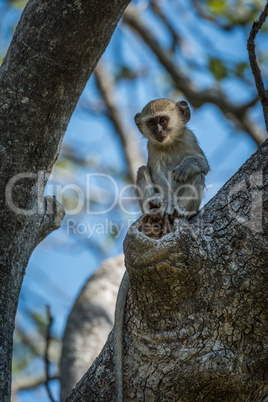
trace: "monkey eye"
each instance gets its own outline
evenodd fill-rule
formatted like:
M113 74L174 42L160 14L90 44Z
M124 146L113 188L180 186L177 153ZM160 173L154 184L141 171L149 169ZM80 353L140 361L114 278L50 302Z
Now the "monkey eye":
M150 119L152 120L149 120L148 124L150 125L148 126L152 126L150 127L155 126L155 124L156 124L154 119Z
M162 124L166 123L167 119L166 117L161 117L159 120L160 124Z

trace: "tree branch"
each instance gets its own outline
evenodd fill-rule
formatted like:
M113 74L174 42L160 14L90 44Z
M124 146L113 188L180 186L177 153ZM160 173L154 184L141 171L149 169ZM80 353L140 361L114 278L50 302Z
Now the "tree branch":
M54 402L54 399L51 393L49 386L49 381L50 377L49 372L50 363L49 354L49 348L51 337L51 329L53 322L53 318L50 311L50 306L48 305L46 306L47 310L47 316L48 322L46 335L45 352L44 358L45 364L45 386L47 390L48 396L51 401L52 402Z
M193 0L192 2L196 12L199 17L212 23L224 30L226 31L230 31L236 25L228 24L224 24L220 22L220 19L217 20L216 18L211 15L208 14L203 10L202 5L198 0Z
M14 400L13 396L17 393L22 391L31 390L32 390L39 387L40 386L45 385L46 380L45 376L41 376L36 378L28 377L23 377L16 381L12 385L12 397ZM59 375L56 375L49 377L48 381L52 381L60 379Z
M258 65L257 60L255 49L255 40L256 36L261 28L266 19L268 12L268 1L266 5L259 18L259 20L254 22L248 39L247 46L249 57L250 64L252 72L255 82L258 93L263 109L264 118L265 120L266 130L268 133L268 94L263 82L260 69Z
M60 365L61 379L61 395L60 400L64 402L76 384L94 361L102 349L113 326L116 295L125 269L124 264L124 256L120 255L106 260L90 279L87 281L75 302L68 318L62 341L62 352Z
M174 51L176 46L176 44L182 44L182 39L173 27L169 20L166 17L159 6L158 0L152 0L151 5L151 7L154 12L158 17L164 24L165 27L168 28L169 31L172 37L173 42L172 45L172 51Z
M212 87L212 88L201 91L195 89L190 81L177 67L174 63L172 53L162 47L149 29L144 24L136 8L132 7L128 7L123 17L123 22L127 23L144 41L150 48L163 66L173 79L175 85L178 90L182 91L189 101L194 107L198 108L207 103L212 103L220 109L227 118L235 122L239 129L247 129L248 133L259 146L268 137L259 129L255 129L255 125L247 123L244 118L247 113L246 107L251 104L251 102L240 105L233 104L219 88Z
M113 78L104 63L105 62L100 62L96 68L94 72L98 88L104 101L109 113L109 117L115 129L118 134L121 141L125 157L129 171L130 180L134 185L136 181L136 175L138 168L144 161L141 154L140 149L138 145L138 139L136 134L131 131L127 133L122 120L122 114L119 110L116 104L117 96Z
M267 308L267 271L268 221L264 212L268 202L267 171L268 139L224 186L210 202L191 221L179 220L176 230L158 240L148 237L143 231L144 224L148 217L143 215L129 230L124 243L125 262L130 282L124 325L124 396L126 400L174 400L192 401L197 400L263 400L268 391L265 375L267 360L265 349L267 334L266 316ZM109 337L101 353L70 395L66 401L114 400L114 390L113 333Z
M26 334L22 328L20 328L16 323L16 331L22 344L24 344L28 346L33 354L40 357L43 357L44 353L44 349L42 344L40 342L33 339L27 333Z

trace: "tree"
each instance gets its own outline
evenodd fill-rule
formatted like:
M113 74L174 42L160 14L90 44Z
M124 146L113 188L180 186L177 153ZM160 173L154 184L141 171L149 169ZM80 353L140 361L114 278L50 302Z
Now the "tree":
M188 222L180 221L170 229L169 235L163 236L164 222L159 218L143 216L131 228L126 238L124 246L126 266L130 276L130 288L125 319L125 351L124 360L125 400L252 400L261 401L267 398L268 388L264 378L267 367L267 358L265 353L267 310L266 282L267 218L264 213L267 203L267 162L265 158L268 144L267 139L261 147L201 212L199 216ZM68 400L112 400L115 391L109 386L114 379L112 354L113 332L99 357L78 384ZM249 44L249 54L265 117L268 98L261 79L250 37ZM255 38L267 14L267 5L258 23L254 25L252 31Z
M267 355L264 350L267 334L267 262L267 215L262 215L267 205L267 140L258 151L252 156L195 218L188 221L179 220L176 230L163 237L158 233L158 239L153 234L153 222L143 215L131 228L125 240L124 249L126 265L130 278L130 287L125 315L124 340L124 396L125 400L220 400L224 401L247 400L262 401L267 396L268 388L265 376L267 365ZM114 389L111 385L114 379L113 350L113 333L111 333L100 355L78 384L67 401L97 401L113 400Z
M192 82L190 82L185 75L181 73L181 69L178 69L175 64L172 57L167 51L163 50L159 44L154 36L146 29L146 25L142 24L139 15L137 15L136 10L132 10L134 11L130 11L126 14L125 21L137 31L152 50L156 55L164 67L168 72L172 78L175 84L175 86L185 94L195 107L199 107L206 102L211 102L215 104L228 118L235 122L235 124L244 130L248 131L259 145L261 143L264 137L262 131L254 124L253 124L248 112L248 110L257 102L256 98L239 106L237 106L230 101L230 99L226 100L223 91L219 90L219 85L216 85L216 87L209 90L205 90L201 92L196 90ZM72 85L77 85L77 81L70 79L70 71L67 70L61 71L62 64L55 65L53 71L57 70L57 75L60 71L60 77L54 75L55 81L51 80L47 81L52 83L50 90L52 91L47 93L46 95L46 91L42 94L41 101L36 103L37 106L42 105L42 112L43 110L44 97L48 99L52 93L51 109L47 110L44 106L44 110L47 112L47 117L50 127L54 127L54 119L56 123L57 123L55 127L57 128L57 124L63 127L65 122L61 121L61 112L64 111L63 105L58 105L56 110L54 102L59 103L57 102L60 98L61 100L62 92L60 97L57 93L53 95L53 90L60 87L61 82L64 81L64 74L66 73L70 82L66 83L66 89L68 86L68 92L67 90L63 93L66 94L65 98L62 100L67 102L67 91L70 97L77 100L77 94L74 94L71 89ZM221 80L224 75L225 65L216 59L211 59L210 63L211 69L216 78L218 82ZM93 54L91 49L81 49L80 46L81 37L79 39L74 47L74 49L78 51L80 48L81 52L84 52L82 56L80 53L78 58L76 54L69 55L71 62L78 61L79 57L82 57L84 62L86 63L85 59ZM25 111L22 115L26 116L29 111L29 107L27 103L27 97L20 97L20 91L16 91L15 97L15 101L13 107L18 102L20 107L20 111ZM16 188L15 188L12 195L12 199L15 203L15 206L19 206L21 208L27 207L28 209L32 209L31 201L26 200L26 198L19 196L24 203L20 204L16 204ZM38 146L35 148L33 144L29 144L33 147L33 154L37 157L41 153L44 157L43 159L51 157L47 155L46 156L46 152L42 152L42 142L38 137ZM39 242L39 236L35 235L33 230L29 222L25 219L26 222L28 222L28 229L26 230L25 226L23 226L24 222L22 219L21 223L24 230L23 236L28 230L31 232L33 244L32 243L32 248L35 246L34 237L37 237ZM47 166L47 162L50 169L51 165L48 162L49 158L47 161L43 160L44 161L37 160L34 169L35 174L37 170L37 164L40 169L39 161L43 170ZM72 41L69 41L69 37L68 34L64 41L68 45L66 50L70 49L72 45ZM27 191L27 185L33 176L29 176L23 183L26 191ZM45 128L42 124L42 120L40 118L40 123L38 127L41 133L43 132ZM27 155L23 158L26 159L26 169L29 167L32 161L27 160ZM25 128L26 126L26 120L25 125L21 125L21 131L26 135L27 133ZM13 244L11 240L13 240L11 232L6 244ZM163 19L163 13L161 16L161 10L155 8L155 12ZM38 119L42 116L41 111L41 106L39 109L38 106L35 110L39 112ZM70 21L74 21L71 16L70 20L68 20L69 25L69 29L68 33L72 32L70 29L74 24L70 26ZM131 163L131 152L126 153L126 158L130 157L129 158L129 163ZM34 56L29 59L29 64L36 61ZM8 117L16 122L16 120L13 116L11 112ZM111 115L115 124L116 121L115 116L111 110ZM42 41L41 46L44 42L44 37L43 32L41 29ZM31 64L31 68L28 68L35 73L36 72L33 68L34 65ZM38 47L33 46L28 50L32 50L32 52ZM48 59L46 58L46 54L44 54L45 60L51 60L50 54ZM71 110L71 106L69 105L68 112L70 116ZM43 185L44 184L40 175L39 178L39 184L41 181ZM59 206L58 212L61 216L62 211ZM57 151L53 147L54 151L52 153L54 156ZM109 102L106 97L106 102L109 109ZM58 130L55 135L58 139L59 134ZM14 63L14 70L19 68ZM80 69L84 64L78 63ZM22 246L22 241L19 245L21 252ZM36 217L32 215L32 221L34 221ZM17 172L24 172L24 169L18 171L14 169ZM8 64L4 62L3 69ZM42 202L39 209L42 211ZM50 199L54 206L56 207L55 203ZM53 222L53 217L48 214L51 219ZM37 99L40 92L37 91ZM48 103L46 101L45 106L48 107ZM59 113L55 117L55 111ZM158 3L153 2L155 7ZM203 9L198 11L203 13ZM131 170L135 173L135 168ZM17 291L15 299L16 300L17 295L18 291ZM38 32L37 38L40 37ZM173 26L169 26L170 30ZM31 87L28 89L28 87L26 88L30 91ZM37 128L35 120L35 128ZM35 198L35 194L33 194L33 198ZM54 13L53 19L56 15ZM62 57L61 56L57 54L58 57ZM78 81L79 79L77 76L76 78ZM18 80L18 82L24 82L19 80ZM49 133L46 132L47 137ZM80 28L83 29L84 25ZM31 26L30 22L28 26ZM72 74L75 74L73 70ZM35 77L29 77L34 79ZM58 95L58 99L54 99L57 97ZM8 170L8 164L6 167ZM19 184L23 184L20 181ZM38 90L38 85L36 87ZM29 130L31 126L27 129ZM10 145L12 146L12 141ZM56 226L58 223L56 221ZM22 260L20 258L20 263ZM64 38L64 35L61 37ZM85 31L83 31L86 35ZM47 69L45 72L47 73ZM47 147L43 147L45 149ZM27 241L25 244L27 245ZM123 68L122 73L123 75ZM50 74L50 68L49 71ZM101 91L101 85L100 88ZM242 188L243 191L243 185Z
M0 70L1 150L1 223L0 234L2 255L1 260L1 291L0 295L1 305L0 335L1 351L1 371L0 400L7 401L10 397L12 342L15 316L21 285L28 260L35 246L52 231L60 226L64 213L63 208L51 197L43 199L44 187L51 169L57 158L61 142L68 123L79 97L107 44L128 2L127 0L120 0L112 5L109 1L98 3L90 1L69 3L65 1L53 1L53 3L41 3L35 0L28 2Z
M61 390L60 399L63 401L68 397L75 385L81 378L95 360L105 343L113 325L114 319L115 304L117 292L125 269L123 255L111 258L104 262L94 275L89 278L79 295L70 313L64 333L60 366L61 380Z

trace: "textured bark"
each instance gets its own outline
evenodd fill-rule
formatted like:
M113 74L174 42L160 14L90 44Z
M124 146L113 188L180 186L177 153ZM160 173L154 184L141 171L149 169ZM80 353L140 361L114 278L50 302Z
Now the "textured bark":
M85 284L76 301L68 318L62 342L62 353L60 365L61 379L61 401L65 400L81 377L86 372L100 352L113 326L115 305L117 292L125 269L123 255L108 259Z
M1 263L0 289L0 401L10 400L10 381L12 346L15 313L24 272L30 256L36 245L49 233L60 225L64 211L52 198L43 199L43 191L47 178L58 155L60 145L69 120L84 87L109 41L118 22L129 0L102 1L90 0L68 2L64 0L43 1L39 0L30 0L25 8L9 49L0 69L0 131L1 135L0 154L0 208L1 214L0 235ZM7 186L13 176L26 173L28 177L20 180L9 190ZM27 209L29 213L23 213L15 208ZM10 210L11 200L14 205Z
M141 229L145 230L144 223L146 217L142 216L129 230L124 243L125 260L130 280L130 287L125 314L124 349L124 401L132 401L261 401L268 395L267 366L267 291L268 225L266 212L268 203L267 190L267 162L268 140L260 148L225 185L197 216L189 221L179 220L177 229L158 240L147 237ZM100 355L67 400L72 401L113 401L114 396L113 331Z

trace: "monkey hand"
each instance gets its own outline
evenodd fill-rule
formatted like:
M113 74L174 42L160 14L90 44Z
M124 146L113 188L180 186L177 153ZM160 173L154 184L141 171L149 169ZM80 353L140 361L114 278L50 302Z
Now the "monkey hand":
M173 171L173 178L176 182L185 183L189 178L198 173L200 169L194 164L193 163L191 159L186 158L175 167Z

